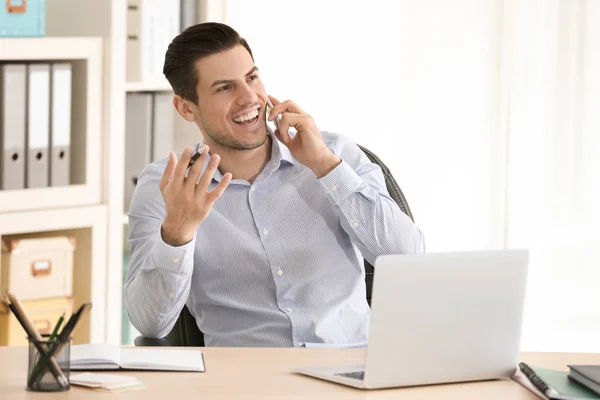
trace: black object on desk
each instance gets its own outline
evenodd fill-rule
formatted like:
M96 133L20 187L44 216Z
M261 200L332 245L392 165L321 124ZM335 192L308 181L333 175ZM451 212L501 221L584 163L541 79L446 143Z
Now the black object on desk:
M600 365L569 365L570 370L568 378L586 387L592 391L596 394L600 396Z

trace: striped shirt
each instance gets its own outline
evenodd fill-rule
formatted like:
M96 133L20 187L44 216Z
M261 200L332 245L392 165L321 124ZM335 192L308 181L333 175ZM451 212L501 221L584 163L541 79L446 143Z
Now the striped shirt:
M355 143L340 135L323 132L323 137L329 149L343 161L327 175L318 180L311 170L294 159L287 148L276 140L272 141L271 159L252 184L243 180L233 180L198 229L192 241L180 247L171 247L162 240L160 230L167 211L158 185L166 165L166 159L148 165L140 175L129 209L130 233L130 264L124 287L125 305L133 325L146 337L165 337L173 327L183 306L187 305L204 335L206 346L297 347L325 346L346 347L365 346L367 342L370 310L366 300L363 257L373 264L378 255L425 252L424 236L388 194L381 169L370 161ZM217 169L209 190L223 177Z

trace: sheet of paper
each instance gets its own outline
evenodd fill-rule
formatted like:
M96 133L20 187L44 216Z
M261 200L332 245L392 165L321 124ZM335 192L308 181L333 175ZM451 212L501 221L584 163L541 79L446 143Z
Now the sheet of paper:
M131 376L116 374L94 373L81 373L81 374L70 375L70 383L76 385L84 386L94 388L99 388L107 390L120 390L128 388L139 387L145 386L145 384L136 378Z

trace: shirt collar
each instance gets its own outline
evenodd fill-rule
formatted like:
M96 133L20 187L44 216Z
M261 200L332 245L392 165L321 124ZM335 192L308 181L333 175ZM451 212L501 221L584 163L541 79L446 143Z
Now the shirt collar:
M295 160L291 154L288 148L282 143L273 135L271 135L272 139L272 147L271 160L277 162L277 166L279 166L280 162L283 161L292 165L295 165Z
M271 164L273 166L272 170L276 170L281 166L282 162L292 165L295 165L295 161L296 162L288 148L282 143L269 131L269 136L270 134L272 140L271 157L270 161L267 165ZM213 178L216 182L220 182L222 178L222 174L220 172L218 168L214 173ZM203 144L203 139L194 147L196 152ZM203 170L205 169L211 156L209 153L204 165ZM266 170L269 167L265 167Z

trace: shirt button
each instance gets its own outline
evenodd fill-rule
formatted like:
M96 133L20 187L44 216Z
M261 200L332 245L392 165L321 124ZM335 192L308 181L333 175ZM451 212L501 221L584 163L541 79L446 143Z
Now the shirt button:
M269 234L268 228L267 230L266 227L263 231L263 233L265 236Z
M331 185L331 190L334 191L338 190L337 189L337 185L333 185L332 187Z
M250 189L251 189L251 190L253 193L256 189L254 185L252 185Z
M172 261L174 263L179 263L180 261L180 259L178 258L173 258Z
M291 308L287 308L286 310L288 313L292 313L293 310Z
M283 274L283 272L280 268L277 272L278 277L279 276L282 276Z
M169 293L169 296L168 294L169 298L173 299L171 298L174 298L174 293L170 292L172 293Z
M352 224L353 227L358 227L359 223L356 221L355 220Z

